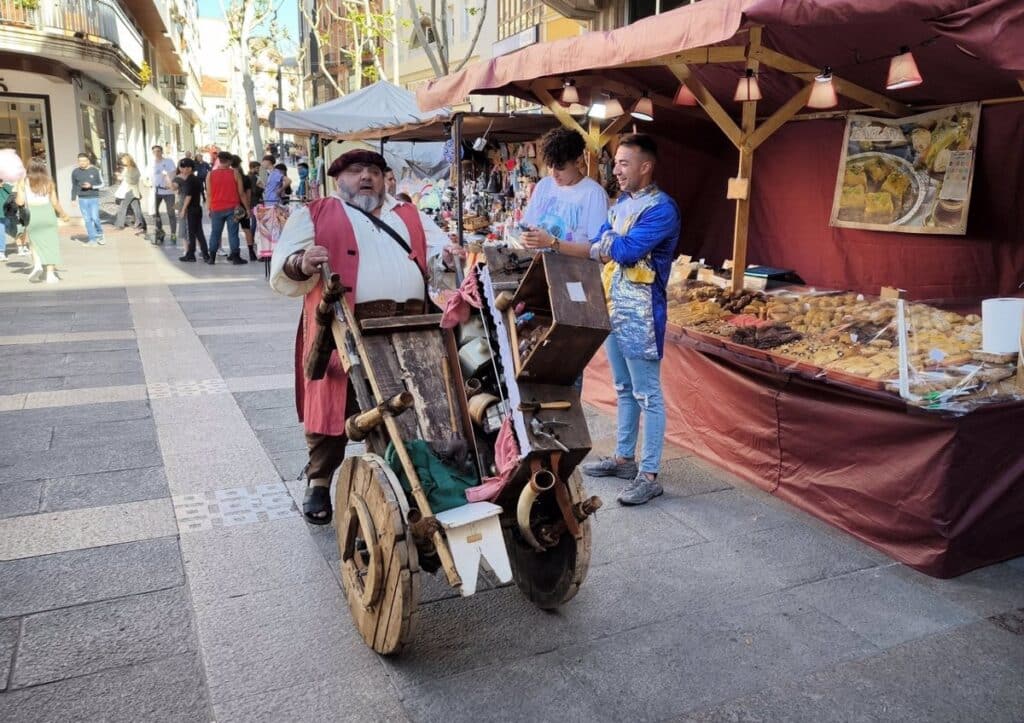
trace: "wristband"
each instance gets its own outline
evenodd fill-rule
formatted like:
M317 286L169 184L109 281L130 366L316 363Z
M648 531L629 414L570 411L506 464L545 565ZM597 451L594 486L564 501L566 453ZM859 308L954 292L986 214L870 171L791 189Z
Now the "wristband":
M560 248L560 240L554 237L550 247L553 253L558 253Z

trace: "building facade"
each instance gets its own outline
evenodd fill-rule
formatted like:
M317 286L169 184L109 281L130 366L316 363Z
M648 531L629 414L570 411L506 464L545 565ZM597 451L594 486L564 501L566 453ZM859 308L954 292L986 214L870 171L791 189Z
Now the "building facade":
M58 185L58 192L70 212L70 175L81 150L91 154L108 184L112 181L119 154L130 153L141 167L149 161L151 145L163 144L171 156L194 146L202 114L197 66L193 56L198 47L194 21L196 14L195 0L0 0L0 148L15 148L25 161L36 156L47 160Z

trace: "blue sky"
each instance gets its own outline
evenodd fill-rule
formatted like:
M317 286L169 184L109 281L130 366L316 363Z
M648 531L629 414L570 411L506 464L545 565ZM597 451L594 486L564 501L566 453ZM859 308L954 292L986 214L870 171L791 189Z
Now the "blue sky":
M288 30L290 39L294 45L298 36L298 0L274 0L278 7L278 18L282 25ZM198 0L199 15L203 17L212 17L219 18L223 17L219 0ZM224 0L224 5L229 5L231 0ZM289 49L285 49L287 53Z

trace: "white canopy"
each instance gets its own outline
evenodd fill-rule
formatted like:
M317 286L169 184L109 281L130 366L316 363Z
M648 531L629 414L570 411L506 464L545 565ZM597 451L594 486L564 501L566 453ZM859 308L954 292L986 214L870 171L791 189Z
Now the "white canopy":
M274 119L274 126L277 131L296 134L316 133L330 138L339 138L347 140L360 140L384 128L399 127L446 118L451 115L450 109L444 108L427 112L420 111L414 94L385 81L379 81L358 91L303 111L291 111L277 110Z

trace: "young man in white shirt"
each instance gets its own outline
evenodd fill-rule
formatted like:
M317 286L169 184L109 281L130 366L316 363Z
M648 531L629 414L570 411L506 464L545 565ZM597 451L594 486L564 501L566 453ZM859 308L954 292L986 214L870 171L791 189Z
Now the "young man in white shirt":
M177 172L177 164L172 160L163 156L163 146L156 145L151 148L153 155L153 162L147 170L147 180L154 190L154 206L155 234L152 243L157 244L164 244L164 234L160 211L161 202L165 206L172 244L177 242L176 230L177 224L175 209L175 197L176 191L171 182Z

